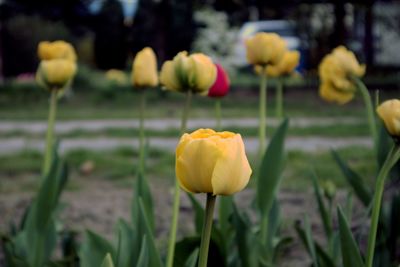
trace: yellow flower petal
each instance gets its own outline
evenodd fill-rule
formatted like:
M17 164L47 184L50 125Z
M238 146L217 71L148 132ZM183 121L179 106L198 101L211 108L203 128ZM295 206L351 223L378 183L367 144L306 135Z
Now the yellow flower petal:
M218 160L213 173L212 179L213 195L230 195L242 190L243 190L248 183L252 172L248 161L245 152L244 144L240 135L237 135L230 139L224 139L220 141L220 147L223 143L224 152L222 157Z
M391 99L393 100L388 100L379 105L377 109L377 112L379 116L384 122L386 128L390 135L398 137L400 137L400 100L396 99Z
M278 35L274 33L268 33L262 32L256 34L250 38L245 41L246 48L246 52L247 59L250 64L258 65L277 64L282 58L286 50L286 42Z
M147 47L138 52L133 62L132 71L132 83L134 87L154 87L158 85L157 61L156 56L154 52L150 47Z
M50 42L46 41L40 42L38 46L38 53L39 57L41 60L62 59L70 60L75 62L77 59L76 53L72 45L71 44L64 41L59 40L59 41Z
M343 91L339 90L332 85L332 84L328 82L325 82L320 85L320 89L319 93L321 97L325 100L329 102L334 102L342 105L347 103L348 102L353 99L354 95L354 92L350 91Z
M51 60L43 60L40 64L38 70L38 82L39 84L43 83L47 85L48 89L52 90L55 89L63 89L68 82L72 79L76 72L76 63L69 60L63 59L55 59Z

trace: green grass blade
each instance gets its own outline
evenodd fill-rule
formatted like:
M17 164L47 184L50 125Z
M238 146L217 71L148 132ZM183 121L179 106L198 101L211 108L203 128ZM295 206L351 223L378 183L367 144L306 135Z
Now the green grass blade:
M315 196L316 197L319 210L319 214L324 228L325 233L328 239L329 241L332 235L332 228L331 215L329 214L322 197L319 185L318 184L316 175L313 171L312 178L312 180Z

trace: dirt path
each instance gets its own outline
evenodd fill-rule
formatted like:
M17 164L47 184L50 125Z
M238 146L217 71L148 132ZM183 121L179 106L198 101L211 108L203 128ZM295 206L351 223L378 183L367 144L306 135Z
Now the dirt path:
M289 150L298 150L312 152L334 148L340 148L353 145L355 146L372 147L372 142L370 138L364 137L338 138L312 137L288 137L286 140L286 148ZM138 140L130 138L115 138L97 137L95 138L62 138L60 145L60 149L61 153L76 149L85 149L98 151L109 150L122 147L138 148ZM44 141L41 139L19 138L5 138L0 140L0 154L9 154L28 149L42 151L44 148ZM178 138L169 138L151 137L149 140L149 147L174 151L178 141ZM245 145L248 152L256 152L258 148L258 138L244 138Z
M56 125L56 131L59 133L67 133L71 131L77 130L96 131L109 128L138 128L139 124L138 120L134 119L128 119L124 120L118 119L113 120L84 120L62 121L58 121ZM299 117L290 119L290 127L308 127L313 125L317 125L321 126L358 124L362 122L357 117L337 118L330 117L326 118L303 118ZM18 131L24 131L30 133L42 133L46 131L47 125L47 121L10 121L4 120L0 122L0 132ZM144 126L148 129L154 130L179 129L181 120L165 118L166 119L147 119ZM258 127L258 119L254 118L233 118L231 119L224 119L222 122L223 127L235 126L246 127ZM188 123L188 128L193 129L198 128L215 127L215 118L209 118L207 119L190 119ZM275 126L279 124L279 121L275 119L268 119L268 124Z

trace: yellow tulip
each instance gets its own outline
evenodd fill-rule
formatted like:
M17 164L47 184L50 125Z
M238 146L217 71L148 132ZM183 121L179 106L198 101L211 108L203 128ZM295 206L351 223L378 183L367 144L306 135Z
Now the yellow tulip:
M326 82L332 83L336 88L343 90L347 90L355 86L351 80L351 76L362 77L365 73L365 65L360 65L357 60L354 54L343 46L339 46L333 50L330 54L326 55L321 62L319 68L319 74L321 79L323 83Z
M252 37L246 40L247 55L247 59L250 64L264 66L268 64L278 64L283 57L287 49L285 40L278 35L274 33L266 33L262 32L256 34Z
M70 60L75 62L77 59L76 53L72 45L71 44L64 41L59 40L59 41L50 42L46 41L40 42L38 46L38 54L40 59L42 60L61 59L65 59Z
M184 51L177 54L172 61L166 61L162 67L160 77L160 83L164 85L168 90L184 92L187 91L191 91L194 93L207 94L209 89L213 84L217 75L217 71L215 65L209 57L203 54L199 53L192 54L188 56L187 52Z
M391 99L393 100L388 100L379 105L377 109L377 112L380 118L382 119L389 134L396 137L400 137L400 100L396 99Z
M123 71L116 69L109 69L105 74L106 79L119 85L123 85L127 84L127 75Z
M157 64L156 56L152 48L147 47L138 52L133 62L132 73L132 83L134 87L154 87L158 85L158 81Z
M259 65L255 65L255 71L257 74L261 74L262 70L265 69L266 74L271 77L277 77L286 75L290 75L295 69L298 66L300 58L300 53L297 51L287 51L277 65L269 65L265 68Z
M64 88L67 84L67 83L71 81L76 72L76 63L69 60L63 59L54 59L52 60L43 60L40 64L37 73L36 78L39 84L44 85L50 90L59 90Z
M323 82L320 86L319 93L321 97L325 100L329 102L334 102L342 105L348 102L353 99L355 93L355 89L351 90L342 90L337 88L332 84L329 82Z
M243 142L240 134L236 134L231 132L216 132L210 129L200 129L190 134L184 134L181 138L176 150L176 172L177 178L182 188L188 192L195 193L211 193L214 195L230 195L242 190L247 185L252 171L246 156Z

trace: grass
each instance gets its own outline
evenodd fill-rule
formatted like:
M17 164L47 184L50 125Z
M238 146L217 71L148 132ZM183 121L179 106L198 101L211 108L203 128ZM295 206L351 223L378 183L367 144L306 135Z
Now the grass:
M128 91L123 91L109 95L98 93L81 93L60 100L57 118L59 120L86 119L109 119L138 118L138 98L136 94ZM290 117L303 116L319 117L340 116L363 116L363 105L358 99L347 105L341 106L326 103L319 99L316 90L304 90L288 89L285 98L285 114ZM0 117L4 120L46 120L48 109L48 95L44 93L37 96L26 96L19 99L0 93ZM246 117L258 117L258 97L257 90L236 88L233 92L222 100L222 115L227 118ZM151 118L180 118L184 100L184 96L180 94L175 94L157 91L148 91L146 117ZM196 96L193 100L190 117L207 118L214 117L214 99ZM273 116L275 107L273 87L269 92L268 114Z
M137 158L137 151L129 148L119 148L114 150L100 153L86 150L74 150L65 154L64 157L70 168L72 175L82 177L76 180L85 179L79 170L82 164L87 161L93 161L95 167L93 172L89 176L98 179L108 179L117 183L124 184L135 177ZM286 189L303 191L311 186L311 171L315 170L318 176L321 180L330 179L339 187L345 187L346 183L339 169L328 151L312 153L307 153L299 151L289 151L287 158L286 166L284 171L283 188ZM29 151L24 151L11 155L6 155L0 156L0 191L4 192L9 190L10 180L16 181L20 177L33 176L37 177L40 176L42 157L39 152ZM155 149L150 149L148 153L147 168L147 174L154 182L158 179L167 179L172 182L174 175L174 155L166 151ZM372 150L360 147L350 147L337 150L351 166L364 177L370 180L370 175L373 174L376 167ZM254 178L258 172L257 166L252 165ZM250 154L249 157L250 162L255 162L255 155ZM29 190L29 186L19 190ZM74 185L74 190L78 185Z

